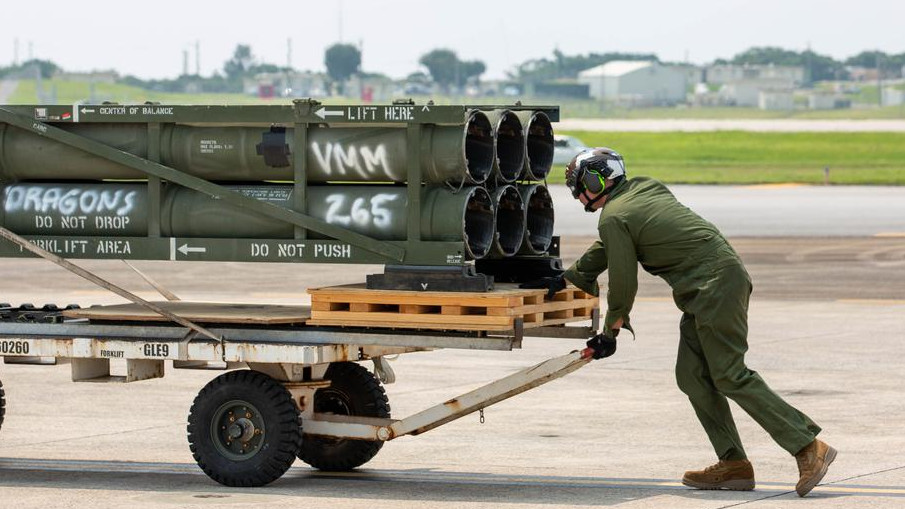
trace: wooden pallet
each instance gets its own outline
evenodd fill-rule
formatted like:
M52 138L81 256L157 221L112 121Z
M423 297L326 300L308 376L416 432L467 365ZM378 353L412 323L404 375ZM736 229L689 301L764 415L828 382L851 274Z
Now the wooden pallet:
M544 300L546 290L519 289L514 285L498 284L496 290L489 292L426 292L365 289L364 285L350 285L308 289L312 299L311 317L306 324L318 326L380 327L435 330L504 331L513 329L516 318L522 318L525 328L562 324L590 319L594 309L599 308L599 299L577 288L570 287L557 293L551 300Z
M165 310L189 320L202 323L279 324L304 324L310 316L310 309L306 306L212 303L175 301L153 302ZM97 321L169 321L168 319L140 305L130 304L95 306L86 308L67 310L63 312L64 316L75 318L85 318Z

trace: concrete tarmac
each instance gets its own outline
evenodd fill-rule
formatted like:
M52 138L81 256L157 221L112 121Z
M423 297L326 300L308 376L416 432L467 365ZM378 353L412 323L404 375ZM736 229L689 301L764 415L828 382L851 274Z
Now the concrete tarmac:
M841 451L825 480L807 499L799 500L792 489L797 478L795 462L737 407L733 408L759 483L755 492L693 491L678 483L683 471L713 463L713 453L686 399L675 386L673 373L679 315L662 280L643 276L632 319L639 337L621 336L618 352L563 379L486 409L484 425L475 414L417 437L406 437L387 443L377 457L355 473L322 474L298 462L285 477L263 489L229 489L212 482L194 465L185 440L185 418L195 394L218 372L170 370L166 378L124 385L69 382L69 366L0 366L8 410L0 435L0 507L325 507L336 508L621 507L719 508L742 505L758 508L799 507L902 507L905 503L905 405L901 394L905 374L905 238L842 238L733 238L756 283L751 308L749 363L773 388L825 428L821 437ZM439 351L406 355L393 362L398 382L387 387L395 418L406 416L524 367L583 345L577 340L526 339L523 349L511 352ZM377 267L228 264L140 263L135 264L185 299L304 303L304 287L360 281ZM1 260L2 300L89 304L114 300L53 266L39 260ZM80 262L133 290L146 289L123 263ZM589 237L566 237L562 251L567 264L593 239Z
M819 186L788 184L763 185L734 186L670 185L670 189L680 201L716 225L726 236L784 236L789 237L836 236L905 236L905 186ZM556 233L565 236L595 234L599 215L584 212L582 206L574 200L564 184L549 185L555 207Z
M554 129L561 131L600 131L623 132L673 132L677 131L694 132L731 131L766 132L905 132L905 120L887 119L866 119L862 120L846 119L811 120L793 119L564 119L554 125Z

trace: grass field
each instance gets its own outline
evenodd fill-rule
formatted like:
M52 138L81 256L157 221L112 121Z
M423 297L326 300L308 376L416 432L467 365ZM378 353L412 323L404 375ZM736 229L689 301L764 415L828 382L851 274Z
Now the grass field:
M701 133L679 132L658 133L580 132L562 133L576 136L589 146L608 146L619 150L625 158L630 175L647 175L672 183L726 184L787 183L824 183L824 167L829 167L829 183L837 184L905 185L905 133L760 133L720 131ZM551 180L559 182L564 179L560 168L551 172Z

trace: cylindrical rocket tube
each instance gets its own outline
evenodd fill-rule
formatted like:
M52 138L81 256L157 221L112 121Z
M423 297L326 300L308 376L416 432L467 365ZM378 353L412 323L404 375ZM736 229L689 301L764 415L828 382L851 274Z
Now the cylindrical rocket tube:
M529 254L543 254L548 251L552 242L554 223L554 210L551 195L545 186L540 184L531 184L518 187L526 206L526 229L522 252Z
M408 178L409 153L406 129L397 127L310 127L307 147L295 147L292 128L274 130L263 127L213 127L178 125L162 125L161 131L160 163L211 181L235 181L294 180L293 158L302 155L307 158L307 181L314 183L333 181L358 182L405 182ZM58 180L145 179L146 174L6 124L0 124L0 180ZM494 139L491 125L484 112L472 111L463 126L425 125L422 129L420 152L423 182L431 183L478 184L484 182L492 172ZM61 128L141 157L148 157L148 130L146 124L58 124Z
M496 252L504 257L513 256L519 251L525 235L526 213L522 197L516 188L511 185L504 185L491 192L496 210L496 228L493 245Z
M504 110L494 110L487 112L487 116L493 126L495 142L495 156L493 166L495 178L499 181L508 183L516 181L523 171L526 149L522 124L518 116L513 111L502 109Z
M97 183L91 184L22 183L2 186L3 205L0 223L20 235L122 236L146 236L148 229L148 209L147 186L133 183ZM176 237L280 239L294 237L294 226L180 186L166 186L161 208L161 235ZM405 240L407 236L407 188L398 186L329 185L308 187L307 214L327 222L381 240ZM442 187L424 188L421 210L421 238L430 241L465 241L468 256L477 259L488 254L493 239L494 213L491 197L482 187L466 187L456 194ZM261 185L225 186L241 194L287 208L292 206L292 185L267 184Z
M543 180L548 174L553 164L554 150L553 129L548 116L542 111L525 111L516 112L524 128L526 147L525 169L521 177L526 180Z
M107 178L126 179L145 179L146 175L136 170L7 124L0 123L0 181L49 179L47 180L99 180ZM147 157L147 126L143 124L122 123L114 124L88 124L58 123L56 127L105 144L140 157Z

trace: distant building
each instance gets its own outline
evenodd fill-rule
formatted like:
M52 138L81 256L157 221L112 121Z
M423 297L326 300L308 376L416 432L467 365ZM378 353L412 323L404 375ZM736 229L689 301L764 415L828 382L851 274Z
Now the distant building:
M742 65L720 64L708 67L705 71L705 79L707 83L720 85L742 81L749 82L755 82L761 80L772 82L779 80L789 83L790 87L799 88L806 81L806 74L803 67L797 66L753 65Z
M812 110L822 110L843 109L851 107L851 103L850 99L844 98L833 92L815 91L807 95L808 101L808 108Z
M346 96L358 99L365 103L390 101L393 97L394 93L396 87L392 79L381 76L373 76L361 77L357 75L352 77L346 82L345 89Z
M751 107L760 107L760 95L762 91L789 90L793 88L788 79L757 79L755 80L739 80L727 83L720 87L718 94L721 104L730 106Z
M578 82L587 85L590 96L598 100L611 101L635 105L670 105L686 101L686 74L684 70L649 61L612 61L605 64L582 71L578 74Z
M848 66L845 68L852 81L861 82L874 82L878 80L878 70L874 67Z
M899 106L905 104L905 90L899 89L892 87L883 87L881 95L881 104L884 106Z
M99 83L107 83L111 84L116 82L119 78L119 74L113 70L109 70L105 71L79 72L60 72L53 76L55 80L78 82Z
M292 72L260 73L251 78L245 78L243 88L246 93L263 97L313 97L326 95L326 82L323 75L310 72L290 71Z
M792 89L778 89L774 90L761 90L758 95L758 108L762 110L780 110L784 111L793 110L795 106L794 101L794 97Z

